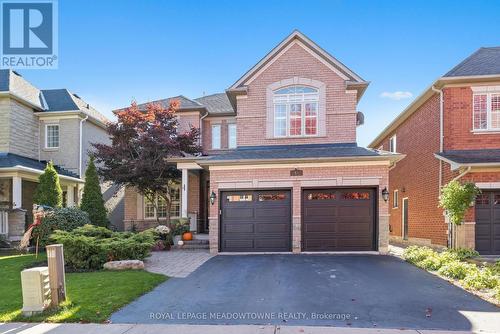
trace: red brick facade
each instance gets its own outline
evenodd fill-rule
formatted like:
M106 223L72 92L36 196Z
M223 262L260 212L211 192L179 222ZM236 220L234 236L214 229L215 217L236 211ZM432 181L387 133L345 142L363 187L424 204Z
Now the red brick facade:
M440 133L440 108L439 93L434 93L404 121L382 139L374 143L373 147L379 148L381 144L385 150L389 150L389 139L396 133L397 143L397 151L407 156L390 170L390 216L391 236L395 239L402 239L402 221L401 202L403 197L408 197L409 210L408 219L408 238L411 243L423 243L444 246L448 244L448 228L442 209L438 207L439 197L439 176L441 168L443 186L455 178L459 178L462 182L487 183L500 182L500 171L474 170L461 175L462 170L452 170L450 165L437 159L434 155L440 151L439 139ZM456 150L500 148L500 133L484 132L473 132L473 93L470 85L443 87L443 151ZM465 218L467 225L459 228L462 232L461 241L466 247L474 247L474 208L470 208ZM399 193L398 208L393 208L393 192L396 188Z

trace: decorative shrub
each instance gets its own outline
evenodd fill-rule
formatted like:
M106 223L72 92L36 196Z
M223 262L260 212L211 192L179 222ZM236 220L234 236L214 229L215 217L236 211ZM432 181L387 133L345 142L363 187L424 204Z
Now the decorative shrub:
M478 271L479 271L476 265L458 261L452 261L445 264L438 270L438 273L446 277L450 278L459 279L463 279L467 276L473 274Z
M107 227L109 223L107 216L107 210L106 210L101 190L99 179L93 157L90 158L85 174L85 181L80 209L88 213L91 221L94 225Z
M91 225L85 225L85 226L77 228L70 232L57 230L50 238L55 241L64 245L66 265L71 268L77 270L96 270L101 269L103 264L108 261L135 259L142 260L148 256L155 242L154 232L146 231L140 233L120 232L113 232L103 227L98 227Z
M474 201L476 197L480 192L480 189L473 183L466 183L462 185L461 183L455 180L448 183L442 188L439 201L439 206L445 209L450 220L453 224L460 225L462 222L466 212Z
M37 186L34 196L34 202L37 204L49 206L54 208L58 208L62 206L63 199L62 198L62 191L59 180L59 177L55 168L51 160L46 166L43 173L39 177L39 183Z
M450 249L446 251L448 252L455 255L459 260L463 260L479 256L479 253L476 251L472 249L462 248L459 248L455 249Z
M465 288L476 290L486 289L490 289L496 287L498 283L499 278L495 275L492 269L488 268L484 268L480 270L475 270L470 273L462 280L462 284L463 284Z
M48 213L45 217L42 218L42 223L34 228L33 235L35 238L39 237L39 245L44 248L49 242L50 235L56 230L71 231L78 227L84 226L86 224L91 224L87 213L77 208L60 208Z
M434 252L433 253L433 254L427 257L419 262L416 263L417 266L427 270L431 270L434 271L440 269L443 264L443 258L438 253Z
M411 247L406 248L404 252L403 253L403 258L408 262L414 264L416 264L429 257L436 253L431 248L427 247L413 246L409 246Z

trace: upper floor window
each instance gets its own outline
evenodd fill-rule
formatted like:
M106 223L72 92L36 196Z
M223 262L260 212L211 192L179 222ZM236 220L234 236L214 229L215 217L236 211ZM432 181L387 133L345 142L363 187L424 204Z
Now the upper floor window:
M397 151L397 139L396 134L389 139L389 151L393 153L396 153Z
M474 130L500 130L500 91L495 93L479 93L473 95L473 126Z
M236 148L237 144L237 141L236 124L232 123L230 124L228 124L228 148L232 149Z
M58 148L59 146L59 125L57 124L48 124L50 125L46 125L46 148Z
M279 89L273 92L274 116L274 137L280 137L315 136L318 134L318 112L319 94L317 89L305 86L291 86Z
M216 124L212 125L212 149L221 149L221 125L219 124Z

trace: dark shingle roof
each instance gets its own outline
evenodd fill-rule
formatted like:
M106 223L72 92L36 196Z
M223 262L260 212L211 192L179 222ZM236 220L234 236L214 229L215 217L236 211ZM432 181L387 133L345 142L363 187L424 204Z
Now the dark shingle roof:
M92 117L104 123L105 123L110 121L102 114L93 108L86 102L76 95L70 92L66 89L52 89L48 90L41 90L46 103L46 108L45 112L68 111L74 111L78 110L83 112L87 115Z
M214 94L197 98L194 100L205 106L209 114L217 115L218 114L227 114L234 113L234 109L233 109L228 97L226 93L218 93Z
M475 52L443 76L446 77L468 76L487 75L500 75L500 47L482 47Z
M38 170L42 171L46 168L47 161L40 161L15 154L9 153L0 153L0 168L6 168L18 166L21 166ZM58 174L71 177L78 178L77 174L55 165L55 168Z
M361 147L358 147L356 143L343 143L339 144L316 144L294 145L258 146L244 147L240 147L234 150L209 157L209 161L243 160L292 159L317 158L360 157L371 157L380 156L384 154L377 151Z
M145 109L149 103L159 104L165 108L168 108L171 102L175 100L179 101L180 105L179 110L191 109L195 109L204 108L201 104L194 100L188 98L182 95L178 95L180 96L171 97L159 100L157 100L140 104L136 105L141 109Z
M445 151L441 153L435 153L439 156L459 164L471 164L494 163L500 163L500 149L477 149L475 150L453 150Z

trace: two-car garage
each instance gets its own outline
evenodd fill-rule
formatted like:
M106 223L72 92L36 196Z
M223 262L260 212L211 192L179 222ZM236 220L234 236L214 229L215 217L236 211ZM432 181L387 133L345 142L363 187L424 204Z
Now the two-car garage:
M376 250L376 227L375 190L370 188L322 188L318 189L303 189L301 196L301 233L302 251L369 251ZM220 251L227 252L289 252L292 248L292 192L288 189L278 190L254 190L222 191L220 199Z

